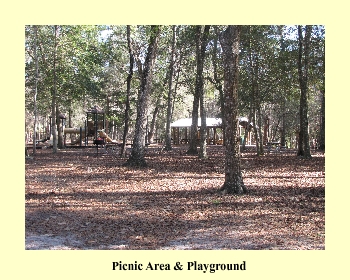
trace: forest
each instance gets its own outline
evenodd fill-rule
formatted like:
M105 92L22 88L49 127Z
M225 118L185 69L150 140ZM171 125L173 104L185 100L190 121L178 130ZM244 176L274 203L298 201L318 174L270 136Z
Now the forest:
M325 27L318 25L253 25L231 26L207 25L93 25L26 25L25 30L25 145L26 167L26 236L37 242L45 234L51 236L52 243L73 232L68 248L140 249L324 249L325 73ZM256 227L261 229L258 234L251 233Z

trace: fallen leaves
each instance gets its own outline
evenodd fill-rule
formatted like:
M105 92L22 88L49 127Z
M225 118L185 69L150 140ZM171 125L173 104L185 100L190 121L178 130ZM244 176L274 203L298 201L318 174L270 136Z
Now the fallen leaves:
M40 150L34 160L26 162L26 234L31 234L76 238L75 249L206 249L324 249L325 229L325 185L324 156L318 153L310 160L301 160L291 153L273 154L258 158L251 152L242 153L243 178L249 193L243 196L223 195L217 192L224 182L224 171L223 148L218 146L208 146L209 159L203 160L185 154L186 147L178 147L170 152L159 153L157 148L150 147L147 151L147 168L133 169L122 166L125 160L108 155L96 154L96 149L66 149L53 156L50 150Z

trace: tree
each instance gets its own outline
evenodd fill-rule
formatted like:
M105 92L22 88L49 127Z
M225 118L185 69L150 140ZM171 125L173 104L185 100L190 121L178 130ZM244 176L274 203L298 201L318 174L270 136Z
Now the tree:
M124 125L123 140L120 154L121 156L125 156L126 146L126 139L129 129L130 108L130 100L131 80L133 75L134 59L130 35L130 25L128 25L127 28L127 38L129 55L130 59L129 64L129 73L127 79L127 88L126 97L125 108Z
M199 158L207 158L206 144L207 140L206 112L205 108L204 99L204 81L203 72L205 55L206 49L209 33L210 25L205 25L201 41L200 50L200 59L198 60L198 64L200 64L196 67L200 67L200 74L197 69L197 74L196 81L198 78L198 84L196 82L196 91L197 89L199 93L200 111L201 122L200 133L200 145ZM198 85L198 89L197 88Z
M266 54L268 47L266 40L267 26L249 26L251 25L243 27L246 31L242 37L243 45L243 56L245 53L245 57L243 60L245 63L245 74L243 79L247 79L247 87L246 91L250 93L246 95L248 100L247 101L250 112L249 113L249 122L252 121L257 153L257 155L264 155L262 129L262 116L261 109L264 97L262 93L264 85L266 82L266 78L265 78L267 66L266 60ZM240 84L244 85L244 82Z
M204 61L206 45L209 31L210 25L206 25L203 30L202 26L198 25L195 30L196 42L196 73L195 88L193 105L192 116L191 135L190 146L187 152L189 154L198 154L197 147L198 120L198 113L199 105L203 103L203 99L201 103L200 101L203 97L203 85L204 81L203 74ZM206 129L206 125L205 120L201 124L201 129L205 131ZM204 143L201 147L201 152L203 157L205 150ZM202 116L204 115L203 107L201 111ZM205 139L206 135L203 135L203 138L201 142ZM200 120L203 121L203 119Z
M215 36L213 40L212 61L213 73L213 78L208 77L209 81L213 84L215 88L219 93L219 97L221 116L224 116L224 102L223 83L223 79L222 75L219 75L219 69L222 69L221 64L219 66L219 62L221 61L220 57L218 57L220 53L218 49L218 45L219 35L220 34L218 26L213 26L214 30ZM225 129L224 124L223 122L222 125L223 133L225 133ZM223 140L225 141L225 134L223 134ZM223 143L225 146L225 142Z
M52 95L51 112L52 120L51 118L52 123L51 123L53 139L53 153L57 153L57 144L56 125L56 108L57 88L57 71L56 67L57 63L57 52L58 44L57 40L59 32L59 29L57 25L54 25L54 44L53 65L53 82Z
M52 27L49 31L45 26L33 26L25 26L26 36L26 65L25 69L26 99L26 125L27 137L31 134L33 135L33 154L35 154L36 150L37 137L41 137L40 128L41 123L39 121L40 115L44 114L45 115L50 114L49 110L50 106L49 102L50 98L50 91L48 90L52 85L52 80L50 75L52 71L52 65L48 65L45 55L43 51L43 40L48 45L52 45ZM30 128L31 124L33 124L32 129ZM43 121L43 125L45 125L45 121ZM33 115L34 119L30 116Z
M264 155L264 145L267 141L267 122L268 116L264 110L267 104L271 103L272 97L276 90L276 86L278 85L279 71L277 71L277 65L276 54L277 42L273 30L271 26L243 26L245 31L242 36L243 50L242 49L243 65L242 64L243 72L241 84L241 92L243 93L244 103L249 110L249 123L252 121L256 145L257 155ZM265 128L263 134L262 129Z
M57 148L63 147L63 132L60 128L59 116L61 111L64 115L68 109L69 115L69 126L71 122L72 109L79 104L79 108L84 114L89 101L94 102L99 92L99 80L100 54L98 47L97 27L93 26L50 26L44 25L36 27L36 33L31 26L26 26L26 93L32 92L36 83L38 93L37 96L37 112L38 120L44 120L37 126L44 132L47 117L51 115L51 134L53 138L53 152L57 152ZM35 115L34 103L29 100L29 95L26 99L26 108ZM39 74L36 79L35 68L37 68ZM40 130L32 133L40 136ZM35 48L34 42L35 37L37 43ZM30 122L27 117L26 123ZM79 118L80 123L82 118Z
M313 26L313 32L312 32L310 65L311 71L311 79L310 84L313 84L312 88L317 92L316 94L318 98L316 98L317 110L316 112L313 112L312 108L310 108L310 114L311 118L309 120L310 123L317 126L310 129L311 133L313 132L313 139L318 138L318 148L321 150L325 150L325 31L324 26Z
M321 95L321 121L320 125L319 142L319 147L321 150L325 150L325 57L324 48L323 50L323 64L322 62L323 70L322 82Z
M171 126L170 128L172 118L173 96L172 88L174 72L175 55L176 37L176 27L174 24L172 27L172 43L170 59L169 66L168 90L167 105L167 114L166 127L165 148L168 151L172 149L171 142Z
M39 77L38 70L38 55L37 51L38 39L38 28L35 24L34 28L35 38L34 43L34 47L35 67L35 89L33 101L34 101L34 121L33 132L34 130L33 137L33 155L37 154L36 153L36 143L37 119L38 112L37 111L37 105L38 85L38 81Z
M126 40L127 26L56 26L56 33L53 26L38 26L35 34L33 26L26 26L26 134L40 137L48 117L54 111L54 120L59 113L68 114L69 126L83 126L86 109L94 105L103 106L106 113L106 130L113 129L113 139L125 137L123 132L129 122L128 134L133 136L138 133L133 130L137 116L137 96L141 97L141 85L146 66L145 60L150 42L150 26L136 26L137 32L131 32L133 63L130 59L130 51ZM190 26L178 25L162 28L157 49L157 59L154 63L152 79L152 93L149 97L146 117L150 129L149 140L153 134L161 139L166 135L166 144L171 144L170 125L172 118L185 118L192 114L193 120L192 136L193 152L200 155L205 153L206 134L205 127L205 115L213 117L224 117L225 101L223 91L223 80L224 70L219 35L228 26L212 26L207 39L205 29L210 26ZM242 26L239 61L240 65L239 100L238 105L239 115L249 117L249 125L254 122L252 127L256 133L259 154L267 139L273 141L286 142L295 144L296 132L299 128L297 115L300 108L300 85L298 76L298 28L286 26ZM310 140L318 137L320 146L324 147L324 37L323 26L313 26L309 48L307 90ZM51 127L57 131L51 134L58 139L54 141L59 149L61 129L55 119ZM202 122L200 143L198 143L198 122L199 112ZM34 91L37 87L37 108L35 110ZM306 36L302 35L302 48L304 54ZM203 73L211 83L203 84ZM107 35L101 36L101 30L105 30ZM33 126L37 115L37 129ZM213 56L209 59L204 59L208 54ZM56 106L52 111L52 100ZM33 127L39 132L33 134Z
M325 79L323 76L323 85L321 91L321 118L320 123L319 142L319 147L321 150L325 150Z
M131 154L128 160L125 165L130 166L143 167L147 165L144 157L145 143L146 131L147 117L149 102L149 98L151 93L151 89L153 69L156 58L156 54L157 48L161 27L159 26L150 26L150 35L148 48L145 60L140 83L140 88L138 100L137 105L137 115L135 127L135 135L133 141L133 145Z
M239 151L240 139L237 135L238 123L238 81L240 40L241 26L228 26L225 31L220 34L220 43L222 47L223 53L224 77L224 112L223 121L225 124L225 134L226 138L225 153L225 182L221 189L222 192L229 193L240 194L248 192L243 182L240 163L240 153Z
M309 158L311 157L309 141L308 126L308 75L309 65L310 45L312 26L307 25L305 29L305 35L303 35L303 28L299 24L298 29L299 55L298 58L298 69L300 89L300 123L299 134L298 151L297 155L305 158Z

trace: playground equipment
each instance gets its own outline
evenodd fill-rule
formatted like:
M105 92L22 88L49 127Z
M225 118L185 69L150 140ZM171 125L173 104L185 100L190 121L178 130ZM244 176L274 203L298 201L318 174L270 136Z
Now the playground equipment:
M104 140L108 143L117 143L117 141L116 140L112 140L103 129L98 131L99 133L100 138L106 139Z
M89 142L89 136L96 140L98 136L98 130L104 129L105 125L105 115L104 111L97 106L94 106L86 111L86 118L84 126L79 128L73 127L66 127L63 129L64 137L64 143L66 147L66 136L70 134L75 134L75 135L79 134L79 136L76 140L71 142L70 144L73 145L79 144L79 146L88 146Z
M67 134L79 134L80 136L79 138L72 142L71 141L71 145L75 145L79 143L81 147L83 142L83 141L86 137L85 133L86 129L85 127L82 127L78 128L64 128L64 142L66 147L66 138Z
M63 130L65 135L64 140L66 146L66 135L71 134L79 134L79 137L75 141L71 142L71 145L79 144L79 146L88 146L89 142L89 137L92 138L92 144L97 145L103 145L106 143L113 143L111 144L118 143L111 139L104 130L105 130L105 115L104 111L97 106L95 106L86 111L86 117L85 126L77 128L67 127Z
M91 108L86 112L87 115L85 124L85 128L87 128L87 136L93 136L96 138L98 134L98 130L101 130L105 128L105 115L104 111L97 106L95 106Z

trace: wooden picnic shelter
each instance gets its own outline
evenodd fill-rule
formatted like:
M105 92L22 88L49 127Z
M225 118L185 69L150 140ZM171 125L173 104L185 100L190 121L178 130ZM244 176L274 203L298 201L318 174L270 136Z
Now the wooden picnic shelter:
M184 144L188 143L190 139L191 133L190 134L192 123L192 118L184 118L177 120L171 124L173 144L175 145ZM222 118L207 118L206 122L207 144L215 144L213 145L223 144L224 140L224 135L222 125ZM247 117L239 117L239 135L242 135L242 131L247 127L248 121ZM199 139L200 135L199 133L201 125L201 120L199 117L198 122L198 128L197 139Z

